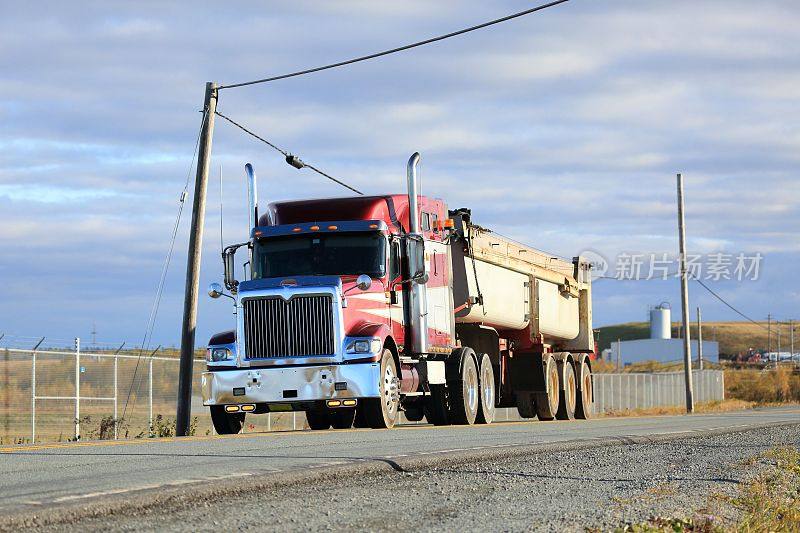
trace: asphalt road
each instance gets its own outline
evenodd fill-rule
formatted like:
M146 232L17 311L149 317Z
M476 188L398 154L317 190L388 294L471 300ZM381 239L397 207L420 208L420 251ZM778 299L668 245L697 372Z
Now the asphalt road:
M169 490L198 491L262 480L300 473L334 471L350 465L369 465L400 470L410 462L463 455L480 456L538 447L587 446L665 439L677 433L703 434L783 424L800 424L800 408L782 408L730 413L682 416L604 419L568 422L515 422L469 427L408 427L391 430L343 430L264 433L219 437L204 436L136 441L70 443L0 448L0 515L34 514L72 504L95 504L106 499L143 499Z

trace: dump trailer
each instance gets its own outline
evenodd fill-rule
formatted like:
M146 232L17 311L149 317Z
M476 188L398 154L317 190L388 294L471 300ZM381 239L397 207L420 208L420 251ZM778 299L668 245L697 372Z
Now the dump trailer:
M405 419L438 425L492 423L497 407L516 407L522 417L543 420L589 418L593 408L591 291L590 264L577 256L571 262L524 245L476 224L469 208L449 209L444 200L418 195L417 154L407 164L407 194L274 202L259 214L255 171L247 164L249 240L226 247L223 253L224 286L213 282L209 288L211 298L227 297L234 301L235 328L212 336L207 349L207 371L202 374L202 394L218 434L239 433L247 415L289 410L304 411L311 429L361 427L392 428L404 413ZM236 252L246 248L247 279L237 280Z

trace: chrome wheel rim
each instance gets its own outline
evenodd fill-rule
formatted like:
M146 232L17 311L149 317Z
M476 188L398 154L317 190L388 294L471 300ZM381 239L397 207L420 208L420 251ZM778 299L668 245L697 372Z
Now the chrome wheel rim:
M474 365L470 365L467 369L464 382L465 384L465 395L467 399L467 405L470 412L476 412L479 392L478 391L477 374L475 370Z
M492 410L494 406L494 395L493 378L494 380L493 372L490 367L484 369L482 377L483 389L483 400L485 409Z
M384 373L384 380L383 384L384 388L384 406L387 413L392 414L397 410L397 380L392 365L388 364Z

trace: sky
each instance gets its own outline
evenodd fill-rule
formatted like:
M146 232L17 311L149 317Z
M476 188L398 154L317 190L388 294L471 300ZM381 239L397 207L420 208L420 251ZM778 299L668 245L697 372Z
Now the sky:
M800 5L796 1L680 0L573 0L566 4L457 38L350 67L221 93L218 109L306 161L370 194L403 192L406 160L416 150L422 154L423 193L444 198L450 207L471 207L476 223L565 258L582 253L606 260L609 271L594 283L594 325L646 320L648 307L664 301L680 307L678 280L618 280L613 277L638 277L630 266L642 263L640 278L649 278L652 259L667 254L671 273L677 251L676 172L685 175L688 250L703 264L703 281L732 306L756 320L799 318L800 207ZM235 83L320 65L430 37L531 7L531 2L400 1L262 2L13 3L0 20L0 206L0 331L23 345L34 337L90 339L93 327L99 343L142 343L185 183L195 181L191 165L206 82ZM214 136L200 288L220 279L220 198L225 244L246 240L244 163L251 162L258 172L260 201L348 195L348 191L307 170L294 170L275 152L218 119ZM153 333L153 344L179 345L191 197L191 184ZM233 324L229 303L200 298L197 343ZM705 321L743 319L696 283L690 283L690 304L702 307ZM740 257L758 272L735 271Z

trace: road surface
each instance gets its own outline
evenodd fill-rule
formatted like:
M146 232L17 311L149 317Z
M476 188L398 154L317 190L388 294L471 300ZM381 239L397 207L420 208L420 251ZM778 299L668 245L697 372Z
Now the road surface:
M465 460L486 456L523 454L538 449L556 450L566 447L597 447L622 443L651 442L674 439L675 434L704 435L764 427L800 424L800 408L781 408L705 415L657 417L607 418L589 421L557 422L513 422L471 427L442 427L418 426L383 430L343 430L264 433L219 437L210 436L134 441L69 443L3 447L0 453L0 525L4 516L52 516L58 512L73 512L77 505L85 509L131 505L134 501L143 505L166 494L179 497L184 503L208 493L239 494L262 487L267 483L290 483L311 475L351 475L355 472L402 471L413 466L461 457Z

